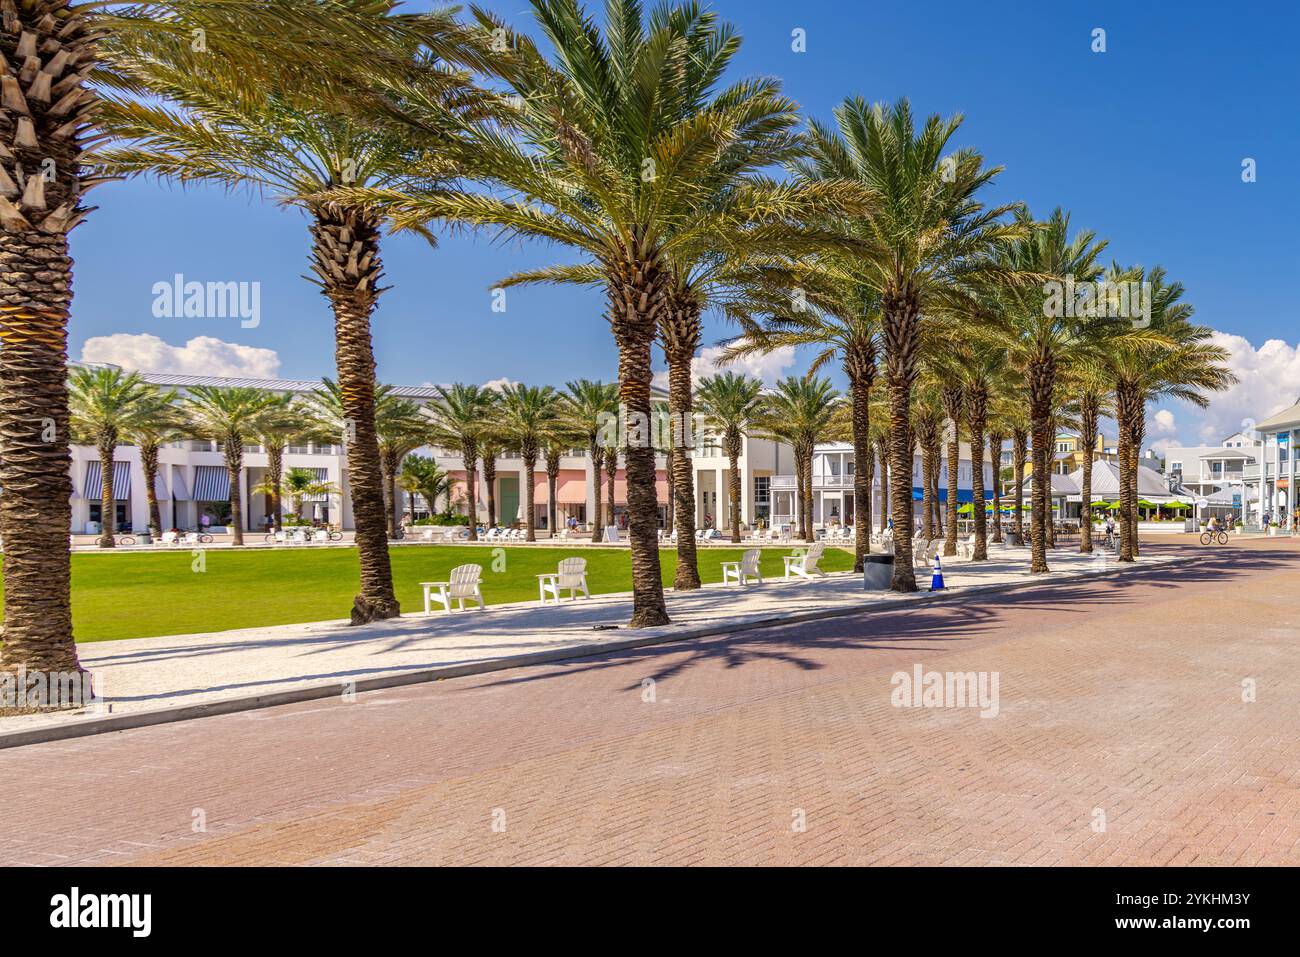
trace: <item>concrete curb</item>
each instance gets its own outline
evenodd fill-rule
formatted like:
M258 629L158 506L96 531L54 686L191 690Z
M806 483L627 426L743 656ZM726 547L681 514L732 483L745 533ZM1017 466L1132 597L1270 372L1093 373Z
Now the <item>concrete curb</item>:
M776 626L837 618L978 596L1046 587L1079 580L1108 578L1197 564L1207 559L1198 556L1161 559L1157 564L1061 574L1052 578L954 587L937 593L919 592L913 597L888 598L868 607L843 607L752 619L721 626L708 626L681 632L599 642L504 657L492 660L436 667L345 682L335 681L287 690L184 706L103 716L79 721L0 733L0 750L56 741L335 697L340 695L345 684L358 693L514 669L645 647L726 635Z

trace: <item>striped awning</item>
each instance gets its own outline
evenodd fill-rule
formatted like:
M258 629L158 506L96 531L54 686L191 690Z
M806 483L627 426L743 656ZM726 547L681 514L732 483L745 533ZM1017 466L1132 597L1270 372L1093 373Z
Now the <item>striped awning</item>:
M130 500L130 462L113 462L113 496L115 500ZM87 463L85 482L82 491L82 497L92 501L101 499L102 495L101 484L101 463L97 460Z
M328 469L321 467L310 467L314 473L318 482L325 482L328 478ZM303 502L329 502L330 495L308 495L303 498Z
M154 489L156 498L161 501L167 500L170 496L164 476L167 470L160 467L155 475Z
M229 474L223 466L196 466L196 471L193 494L193 500L197 502L222 502L230 500L230 493Z
M176 465L171 466L172 474L172 497L177 501L189 501L191 500L188 486L186 482L183 467Z

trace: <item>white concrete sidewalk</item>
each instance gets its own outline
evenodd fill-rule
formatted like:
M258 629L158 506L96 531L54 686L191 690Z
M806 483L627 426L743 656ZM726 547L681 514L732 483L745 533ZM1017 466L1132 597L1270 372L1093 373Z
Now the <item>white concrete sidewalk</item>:
M713 585L684 594L667 593L671 625L634 631L626 628L631 606L628 592L541 606L537 601L493 606L484 611L405 615L399 619L353 628L343 621L89 643L79 646L83 666L93 672L95 687L105 702L97 708L51 715L27 715L0 719L0 745L23 743L11 734L58 728L60 737L277 704L444 677L451 677L776 623L826 617L974 593L1104 574L1126 574L1160 564L1182 563L1188 559L1146 556L1132 566L1058 550L1051 555L1052 573L1038 576L1028 574L1028 550L993 548L990 562L944 559L946 592L931 594L929 570L916 571L922 591L910 594L863 590L861 577L848 573L831 574L817 581L773 582L745 587ZM69 725L86 725L76 732Z

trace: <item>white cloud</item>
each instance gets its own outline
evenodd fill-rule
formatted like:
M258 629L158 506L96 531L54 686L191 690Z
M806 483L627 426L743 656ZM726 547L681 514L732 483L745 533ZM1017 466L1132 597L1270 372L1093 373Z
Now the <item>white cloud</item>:
M1156 412L1152 419L1150 431L1153 435L1160 436L1177 435L1177 428L1174 413L1166 408Z
M1256 349L1245 337L1219 332L1212 336L1212 343L1229 350L1228 366L1238 376L1239 382L1227 390L1210 395L1211 406L1204 411L1181 403L1177 405L1183 418L1192 422L1191 427L1182 429L1182 445L1214 444L1242 429L1247 420L1260 421L1294 404L1300 395L1300 344L1292 345L1281 339L1269 339ZM1155 434L1166 435L1158 427ZM1167 409L1156 413L1157 418Z
M711 346L703 349L692 361L693 380L697 382L702 378L724 371L730 371L760 379L767 386L775 385L795 363L795 348L790 346L778 348L768 353L753 354L719 366L718 359L725 350L723 346ZM654 384L662 388L668 388L668 370L662 370L654 375Z
M516 386L522 384L518 381L509 379L508 377L500 377L488 381L483 384L482 388L491 390L500 391L507 386Z
M282 361L275 350L242 345L207 336L193 337L182 346L172 346L153 334L117 334L88 338L82 349L81 361L114 364L129 370L195 375L264 378L276 378Z

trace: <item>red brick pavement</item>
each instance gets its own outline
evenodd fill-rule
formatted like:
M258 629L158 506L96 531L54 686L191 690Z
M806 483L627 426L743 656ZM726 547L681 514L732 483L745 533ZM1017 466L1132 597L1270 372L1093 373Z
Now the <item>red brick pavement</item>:
M1300 864L1300 665L1296 587L1300 550L1282 540L1221 549L1213 562L1180 570L793 626L357 696L355 701L313 702L0 752L0 773L15 797L0 821L0 863L229 864L641 863L954 864ZM928 670L999 672L1000 714L982 719L973 708L903 709L891 706L891 674L920 663ZM1242 680L1256 680L1257 701L1242 702Z

